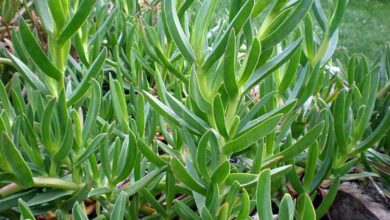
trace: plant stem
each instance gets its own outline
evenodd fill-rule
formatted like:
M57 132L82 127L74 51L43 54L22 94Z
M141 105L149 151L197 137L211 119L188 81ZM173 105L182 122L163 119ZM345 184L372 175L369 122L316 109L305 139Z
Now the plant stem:
M12 61L11 60L6 58L1 58L0 56L0 64L5 64L6 65L13 66Z
M32 21L33 19L33 17L31 11L30 12L29 7L30 7L28 1L27 0L23 0L23 6L27 14Z
M61 79L57 81L57 85L58 93L64 88L64 84L65 66L65 60L66 58L64 56L64 46L60 45L56 44L58 45L55 45L55 60L57 68L61 71L63 75Z
M207 77L203 69L202 68L198 68L197 71L197 75L199 86L200 91L208 103L212 103L213 94L211 93L212 89L208 87L207 81ZM211 111L207 112L207 116L209 123L210 124L212 128L217 129L217 128L213 113L214 112Z
M70 190L77 190L81 187L80 186L74 183L70 182L60 179L56 178L44 177L33 177L33 185L30 187L46 187L59 189ZM0 195L1 197L5 197L23 190L27 188L20 186L15 183L10 183L0 189Z
M386 94L386 93L390 92L390 82L387 82L387 84L383 86L383 87L377 94L377 98L381 98L385 96Z
M236 96L229 99L229 105L227 107L225 120L226 120L227 125L226 125L229 130L231 126L231 122L232 122L237 110L238 105L240 100L240 96L238 95L236 95Z

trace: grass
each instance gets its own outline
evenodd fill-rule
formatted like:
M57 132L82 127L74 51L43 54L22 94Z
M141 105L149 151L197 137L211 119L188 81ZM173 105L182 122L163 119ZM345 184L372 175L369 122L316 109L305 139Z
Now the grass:
M340 29L340 37L338 53L345 51L349 53L362 53L367 56L371 60L375 60L381 53L386 42L390 43L390 27L389 23L390 19L390 0L351 0L346 13Z

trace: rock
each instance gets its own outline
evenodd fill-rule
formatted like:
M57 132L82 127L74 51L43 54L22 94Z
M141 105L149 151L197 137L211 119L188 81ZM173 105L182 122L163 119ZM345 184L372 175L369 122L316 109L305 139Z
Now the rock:
M328 213L328 218L332 220L390 220L390 209L387 198L383 194L373 181L367 181L366 183L362 184L347 182L341 184L340 188L333 204Z

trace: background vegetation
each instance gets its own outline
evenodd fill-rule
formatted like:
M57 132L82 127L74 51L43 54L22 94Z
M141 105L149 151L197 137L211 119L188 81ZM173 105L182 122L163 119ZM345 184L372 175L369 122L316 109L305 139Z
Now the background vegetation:
M337 48L340 27L349 0L202 0L142 0L35 0L31 1L1 0L2 17L0 59L0 219L113 219L165 219L246 220L250 219L309 220L326 218L342 182L370 180L381 199L387 200L382 190L390 183L390 79L390 47L380 47L382 55L375 64L360 54L344 54L338 61L333 55Z
M382 48L388 43L390 42L390 27L389 23L390 19L390 0L354 0L349 2L346 12L340 26L340 37L337 51L336 52L336 57L339 57L346 53L352 54L357 53L361 53L367 56L370 61L372 62L379 58L383 52ZM228 5L228 1L222 1L219 13L223 13L223 9ZM332 5L328 5L325 0L324 7L329 9Z
M381 55L383 46L390 41L390 27L389 23L390 19L390 0L354 0L349 2L348 9L341 24L340 31L340 39L338 53L346 52L351 53L363 53L373 61Z

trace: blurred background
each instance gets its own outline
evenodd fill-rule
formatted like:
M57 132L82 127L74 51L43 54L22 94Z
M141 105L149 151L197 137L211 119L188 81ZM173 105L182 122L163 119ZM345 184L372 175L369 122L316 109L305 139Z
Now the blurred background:
M341 26L338 53L345 51L351 53L363 53L371 60L377 59L381 54L382 49L385 44L390 42L390 0L350 0L344 19Z

